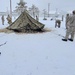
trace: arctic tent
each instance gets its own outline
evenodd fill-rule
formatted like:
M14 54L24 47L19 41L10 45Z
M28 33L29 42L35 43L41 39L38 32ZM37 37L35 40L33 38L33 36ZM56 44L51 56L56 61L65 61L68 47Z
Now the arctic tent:
M34 31L38 32L43 30L41 29L43 29L45 25L41 23L33 18L25 11L23 12L22 12L20 16L9 26L8 25L7 29L12 30L18 32L36 32Z

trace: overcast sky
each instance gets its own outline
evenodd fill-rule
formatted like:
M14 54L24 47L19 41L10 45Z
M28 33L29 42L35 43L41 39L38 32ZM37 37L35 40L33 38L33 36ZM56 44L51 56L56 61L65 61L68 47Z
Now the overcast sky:
M34 4L42 11L44 9L48 10L48 3L50 3L50 10L53 11L57 9L59 11L70 11L75 9L75 0L23 0L28 3L26 5L29 7L27 8L31 7L32 4ZM0 0L0 12L7 11L7 8L9 11L9 7L10 3L9 1L11 0ZM17 4L20 0L12 0L12 10L15 10L15 8Z

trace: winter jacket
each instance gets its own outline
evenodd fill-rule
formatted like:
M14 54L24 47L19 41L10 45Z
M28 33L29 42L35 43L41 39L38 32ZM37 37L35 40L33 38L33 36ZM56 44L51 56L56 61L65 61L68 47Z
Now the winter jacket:
M67 23L69 28L71 28L71 30L75 32L75 15L73 15L69 17L69 19L68 23Z
M70 18L70 16L68 14L66 17L66 24L65 25L67 30L68 26L68 22Z

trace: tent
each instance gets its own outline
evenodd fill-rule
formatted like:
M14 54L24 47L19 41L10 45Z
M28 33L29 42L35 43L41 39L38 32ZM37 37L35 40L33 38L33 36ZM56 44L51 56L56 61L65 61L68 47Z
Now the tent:
M43 30L41 29L43 29L45 25L41 23L33 18L26 12L25 11L23 12L22 13L11 25L7 27L7 29L12 30L18 32L36 32L34 31L38 32Z

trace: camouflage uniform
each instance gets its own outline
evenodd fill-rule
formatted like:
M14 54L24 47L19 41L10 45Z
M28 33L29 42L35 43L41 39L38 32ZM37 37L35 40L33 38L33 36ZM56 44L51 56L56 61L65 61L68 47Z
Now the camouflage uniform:
M8 24L11 24L12 22L12 20L10 16L8 14L7 18Z
M65 23L66 29L68 28L68 24L67 24L70 18L69 14L66 14L66 25Z
M67 25L68 29L66 30L66 34L65 39L61 39L64 41L67 41L68 39L71 41L75 40L74 39L75 27L75 11L73 11L73 15L69 17L69 20L67 24L68 26ZM69 35L71 35L71 38L69 39Z
M60 20L56 20L55 23L55 29L58 25L58 28L60 28L61 22Z
M1 18L2 20L2 25L4 25L4 20L5 22L4 17L4 16L3 14Z

